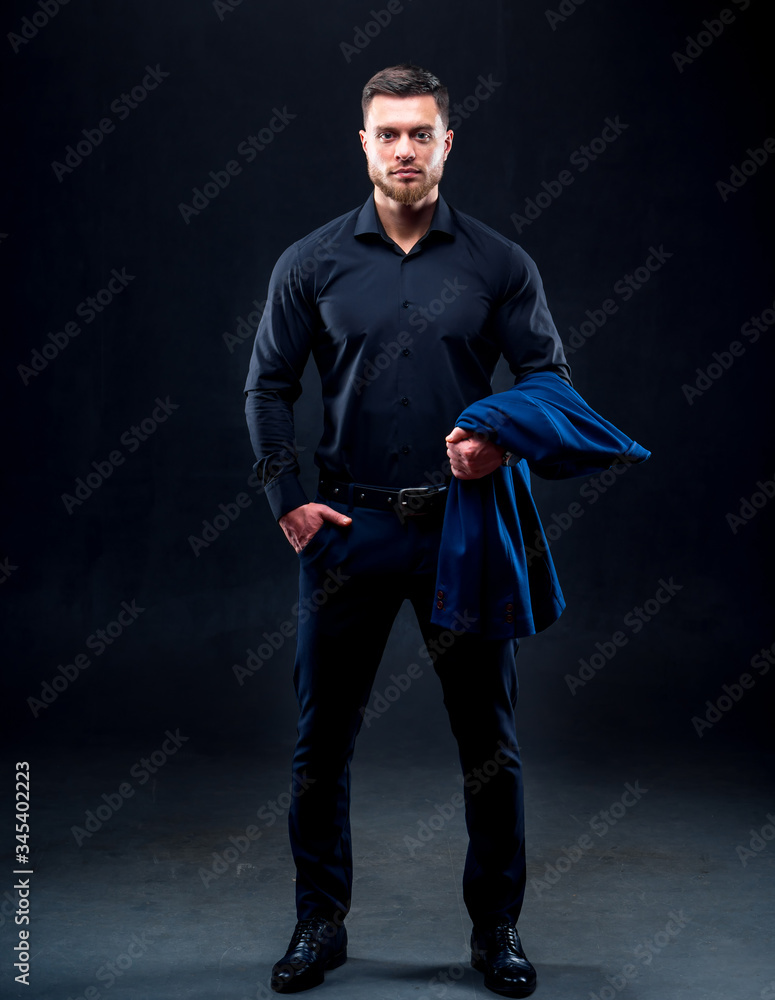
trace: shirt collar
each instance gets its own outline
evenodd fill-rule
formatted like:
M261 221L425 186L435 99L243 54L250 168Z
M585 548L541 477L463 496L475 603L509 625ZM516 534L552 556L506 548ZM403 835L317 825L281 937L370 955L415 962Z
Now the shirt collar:
M354 233L355 237L371 234L379 236L390 242L377 213L373 192L359 212L356 222ZM441 194L439 194L431 224L421 240L425 240L432 232L443 234L450 239L454 239L455 229L451 210Z

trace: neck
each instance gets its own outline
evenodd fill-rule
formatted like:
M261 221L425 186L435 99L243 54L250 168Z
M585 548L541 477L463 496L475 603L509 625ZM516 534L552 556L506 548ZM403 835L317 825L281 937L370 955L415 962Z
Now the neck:
M419 202L409 205L400 203L388 197L378 188L373 189L375 204L380 220L391 238L399 237L403 239L422 236L428 230L439 196L438 184Z

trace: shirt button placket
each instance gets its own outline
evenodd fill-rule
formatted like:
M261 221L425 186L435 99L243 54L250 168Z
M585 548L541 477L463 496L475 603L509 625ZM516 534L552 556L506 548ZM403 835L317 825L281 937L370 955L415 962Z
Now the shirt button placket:
M406 292L405 266L408 258L404 257L401 262L400 269L399 293L398 297L399 305L397 312L398 326L396 332L396 338L403 331L408 331L408 318L412 304ZM409 370L404 367L402 363L404 358L409 356L411 352L404 348L399 356L394 359L393 363L399 365L396 375L396 396L400 409L405 410L410 406L410 399L407 393L409 381ZM399 449L402 456L408 456L411 452L411 448L407 442L411 439L411 418L408 413L399 417L399 425L404 443Z

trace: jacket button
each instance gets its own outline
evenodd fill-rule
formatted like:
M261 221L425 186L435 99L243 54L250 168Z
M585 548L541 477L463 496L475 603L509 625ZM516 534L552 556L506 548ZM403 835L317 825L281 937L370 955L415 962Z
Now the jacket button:
M437 609L443 609L444 606L443 601L439 600L436 604Z
M442 590L438 590L437 593L437 597L438 599L442 599L444 595L443 591Z
M508 623L512 623L513 621L513 617L511 614L507 614L505 617L506 622Z
M512 612L513 610L513 605L512 603L508 603L506 606L506 611L508 612Z

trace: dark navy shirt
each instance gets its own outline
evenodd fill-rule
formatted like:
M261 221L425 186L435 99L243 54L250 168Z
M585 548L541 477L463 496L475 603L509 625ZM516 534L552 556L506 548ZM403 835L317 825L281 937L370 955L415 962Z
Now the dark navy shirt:
M276 518L309 501L300 483L294 440L293 404L301 393L300 378L311 353L323 381L324 427L314 460L323 473L340 480L396 489L439 481L439 472L449 472L445 440L463 409L491 393L491 377L502 353L517 381L534 371L554 371L570 382L570 369L547 305L537 266L522 248L479 221L450 207L440 195L428 230L407 254L386 235L372 197L362 206L326 224L284 251L271 276L267 303L259 324L245 390L247 423L257 460L255 467Z

